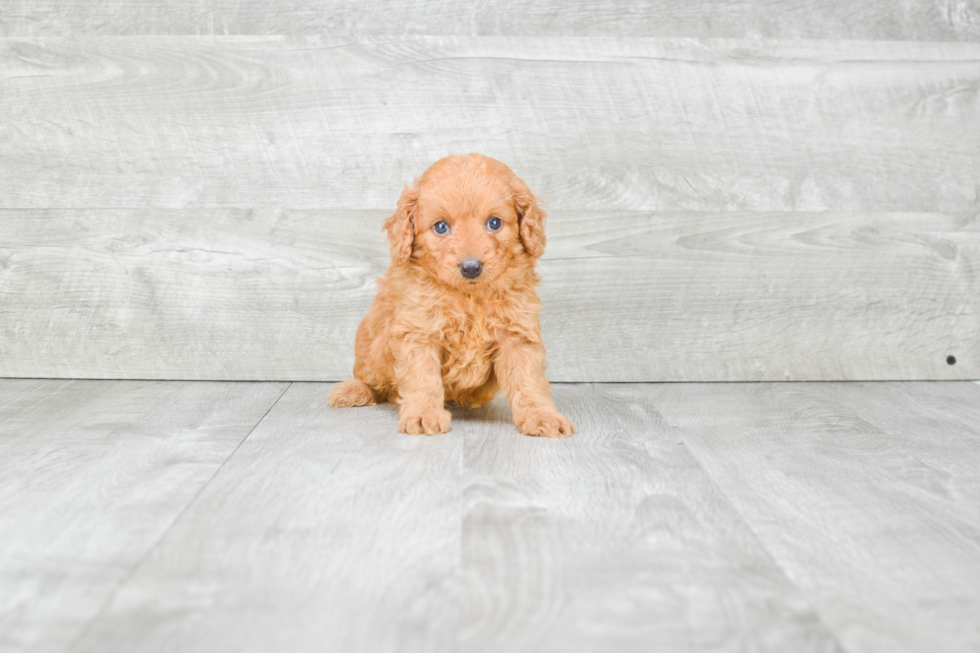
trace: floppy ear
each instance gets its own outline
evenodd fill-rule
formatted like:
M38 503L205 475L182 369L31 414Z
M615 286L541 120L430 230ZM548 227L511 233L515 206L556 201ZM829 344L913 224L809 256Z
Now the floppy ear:
M414 241L416 212L418 199L418 189L416 185L406 185L397 204L396 211L383 222L382 228L387 231L387 237L390 246L391 262L394 266L406 263L411 255Z
M535 259L540 258L544 251L546 239L545 230L546 213L540 205L540 201L529 189L523 181L518 180L515 189L514 202L520 225L519 234L527 252Z

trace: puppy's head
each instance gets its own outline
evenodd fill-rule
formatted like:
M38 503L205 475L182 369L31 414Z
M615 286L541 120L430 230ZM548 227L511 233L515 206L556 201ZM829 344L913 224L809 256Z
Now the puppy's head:
M393 265L416 265L449 286L465 290L489 286L500 280L503 274L523 263L530 264L543 254L545 215L537 199L523 182L503 163L481 155L472 154L447 157L435 163L403 191L395 213L384 222L383 228L387 230Z

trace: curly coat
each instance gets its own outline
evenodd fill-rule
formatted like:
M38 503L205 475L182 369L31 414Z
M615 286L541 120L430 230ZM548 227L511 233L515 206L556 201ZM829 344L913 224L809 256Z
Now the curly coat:
M575 426L556 410L545 374L545 350L540 336L536 265L545 248L545 213L527 185L502 163L480 154L448 156L432 165L410 186L405 187L394 213L382 223L390 244L391 260L388 270L378 281L378 293L356 336L354 376L333 388L328 397L332 406L364 406L387 400L400 405L398 431L411 434L448 432L451 420L446 401L473 408L493 399L500 389L509 399L518 430L527 435L558 437L574 434ZM463 274L463 261L482 264L482 270L472 279Z

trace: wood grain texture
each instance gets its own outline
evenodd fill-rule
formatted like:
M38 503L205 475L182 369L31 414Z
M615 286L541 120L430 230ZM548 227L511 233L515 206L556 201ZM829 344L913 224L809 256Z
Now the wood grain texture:
M550 37L241 37L105 37L0 39L0 208L150 208L267 207L389 209L404 184L446 153L478 151L509 163L553 208L570 210L977 211L980 201L980 43L945 43Z
M552 381L959 379L980 377L980 221L975 214L925 214L606 212L551 212L548 247L541 265L542 324ZM387 267L388 253L379 227L385 211L217 210L147 210L0 211L0 375L30 377L341 380L352 372L354 333L374 296L374 279Z
M963 651L980 649L980 487L980 388L977 384L666 385L652 388L651 400L795 585L814 601L821 618L848 651Z
M216 34L313 34L408 35L637 36L807 38L914 40L972 40L980 37L980 7L972 0L870 0L854 5L838 0L793 1L785 0L753 0L742 2L705 0L677 3L625 0L599 3L547 0L496 0L491 3L462 3L445 0L422 3L400 0L393 2L351 2L335 0L283 0L273 3L263 0L150 0L120 3L94 3L81 0L6 0L0 19L0 36Z
M558 441L519 436L501 399L475 411L455 410L452 433L429 437L397 435L394 406L331 410L324 401L329 384L275 384L6 380L0 386L0 649L10 653L189 651L568 651L834 651L891 653L977 650L980 639L980 383L666 384L556 385L556 404L580 426L575 437Z
M658 650L839 650L804 598L789 584L683 448L639 401L624 401L622 391L559 387L556 401L578 420L585 436L559 442L519 436L501 402L478 411L456 411L452 434L416 438L395 433L396 415L391 406L329 410L323 401L328 385L295 383L148 559L115 596L112 604L74 650L102 652L324 650L404 651L561 650L635 650L637 644L654 644Z
M114 590L157 542L285 389L284 383L244 384L47 381L0 380L0 635L0 651L66 651L99 612Z
M391 405L364 409L330 409L325 400L329 385L294 384L127 583L115 595L111 605L73 650L105 653L155 651L454 651L457 611L453 585L459 562L460 504L463 440L457 436L411 437L396 432L397 416Z
M465 438L464 511L461 560L461 606L459 651L839 651L837 642L786 578L649 402L647 386L558 386L555 403L578 424L578 435L556 442L518 436L500 427L510 419L509 411L502 403L457 417L453 427Z

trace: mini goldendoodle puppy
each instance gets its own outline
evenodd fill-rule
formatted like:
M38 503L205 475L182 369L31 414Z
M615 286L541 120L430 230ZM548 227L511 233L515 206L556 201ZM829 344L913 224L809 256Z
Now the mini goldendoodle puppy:
M432 165L413 185L405 187L394 214L383 222L390 243L391 265L379 281L377 295L356 336L354 377L335 386L328 396L331 406L362 406L384 401L400 404L398 430L411 434L438 434L450 430L451 417L444 404L451 401L463 407L475 407L493 399L500 388L508 396L518 430L527 435L562 437L575 433L574 424L556 410L545 374L545 350L541 340L535 262L543 254L545 214L527 186L505 164L480 154L448 156Z

